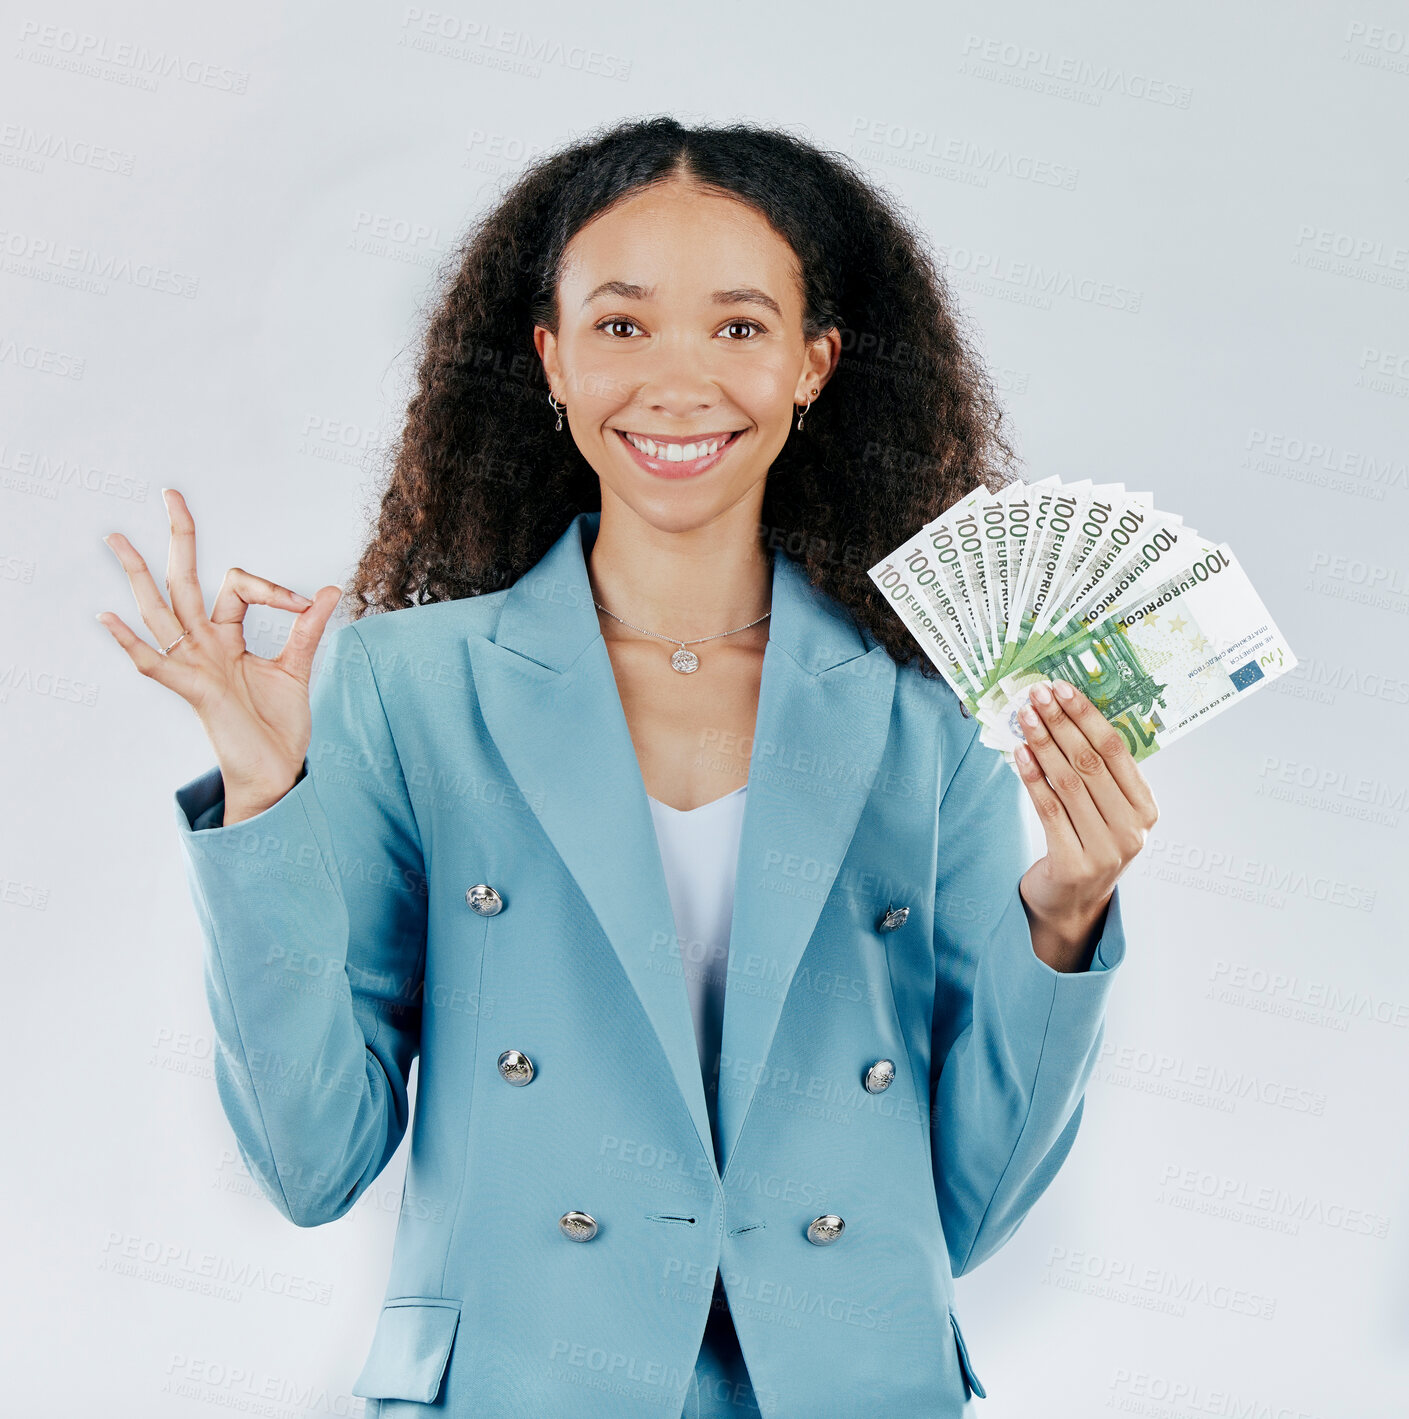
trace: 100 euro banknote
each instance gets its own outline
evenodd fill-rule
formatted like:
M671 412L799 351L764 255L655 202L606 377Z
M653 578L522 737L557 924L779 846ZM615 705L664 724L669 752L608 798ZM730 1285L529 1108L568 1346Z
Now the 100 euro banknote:
M1297 665L1296 658L1226 543L1210 548L1178 573L1122 601L1112 610L1088 612L1028 640L1018 662L981 696L977 709L983 742L1008 756L1024 738L1018 718L1033 685L1061 677L1076 686L1119 731L1136 760L1147 757Z
M1120 732L1136 758L1143 759L1297 663L1228 546L1203 539L1177 515L1157 510L1148 493L1127 492L1122 484L1063 483L1052 479L971 491L869 570L871 578L971 714L980 720L983 740L1009 760L1023 737L1017 716L1036 682L1061 677L1078 686Z

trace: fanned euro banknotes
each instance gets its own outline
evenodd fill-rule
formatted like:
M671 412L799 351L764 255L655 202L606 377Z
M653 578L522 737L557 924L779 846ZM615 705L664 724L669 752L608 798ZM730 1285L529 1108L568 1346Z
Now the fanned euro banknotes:
M971 492L869 570L869 575L980 726L980 738L1015 767L1013 751L1024 738L1018 716L1034 684L1059 678L1076 685L1120 732L1137 761L1148 757L1298 663L1227 545L1202 538L1178 516L1155 509L1149 493L1127 492L1123 485L1051 479Z

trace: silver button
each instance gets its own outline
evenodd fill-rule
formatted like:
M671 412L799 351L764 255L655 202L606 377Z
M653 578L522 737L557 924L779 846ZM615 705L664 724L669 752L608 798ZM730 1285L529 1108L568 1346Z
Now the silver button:
M864 1086L869 1093L879 1093L888 1088L895 1078L895 1063L888 1059L880 1059L871 1065L865 1077Z
M491 885L480 883L469 888L466 894L467 903L473 911L485 916L491 916L499 913L503 908L503 900Z
M817 1245L827 1245L836 1241L841 1235L845 1227L844 1219L835 1214L824 1214L812 1220L807 1229L807 1236L809 1241Z
M559 1220L560 1231L571 1240L581 1242L589 1241L595 1236L598 1229L597 1222L587 1213L575 1210L565 1213Z
M908 917L910 908L906 905L899 908L890 906L877 923L877 930L884 932L896 929L905 923Z
M534 1067L531 1061L526 1055L515 1049L507 1049L498 1057L498 1069L504 1079L512 1085L526 1085L534 1076Z

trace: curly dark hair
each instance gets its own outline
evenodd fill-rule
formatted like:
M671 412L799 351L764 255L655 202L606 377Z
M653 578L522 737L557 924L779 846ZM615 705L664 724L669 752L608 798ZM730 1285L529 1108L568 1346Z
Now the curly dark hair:
M1018 477L992 386L965 336L946 283L911 221L843 154L822 150L786 132L747 124L692 128L664 115L621 122L531 163L450 255L453 270L426 323L413 396L399 438L388 453L390 472L372 534L346 591L354 616L491 592L512 583L539 560L579 511L600 509L600 482L571 439L555 431L543 367L532 342L535 323L557 330L556 287L564 249L577 231L614 203L653 184L681 177L749 204L790 244L801 266L805 341L837 327L843 350L824 399L789 438L767 473L760 539L804 566L809 582L835 598L902 665L918 657L924 674L937 674L866 572L901 541L977 486L997 490Z

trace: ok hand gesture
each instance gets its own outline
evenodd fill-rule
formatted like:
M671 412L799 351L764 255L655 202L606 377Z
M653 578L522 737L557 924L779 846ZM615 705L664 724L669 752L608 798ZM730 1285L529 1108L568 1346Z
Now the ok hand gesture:
M234 566L227 573L208 617L197 575L194 521L180 492L163 490L171 531L166 581L171 605L162 597L143 558L120 532L104 538L127 573L143 623L162 649L154 651L113 612L98 615L141 674L167 687L191 705L206 730L219 763L226 791L225 826L255 815L279 799L298 781L311 736L309 684L315 651L341 593L337 586L324 587L312 599ZM279 656L269 660L246 651L243 620L251 605L266 605L300 613Z

